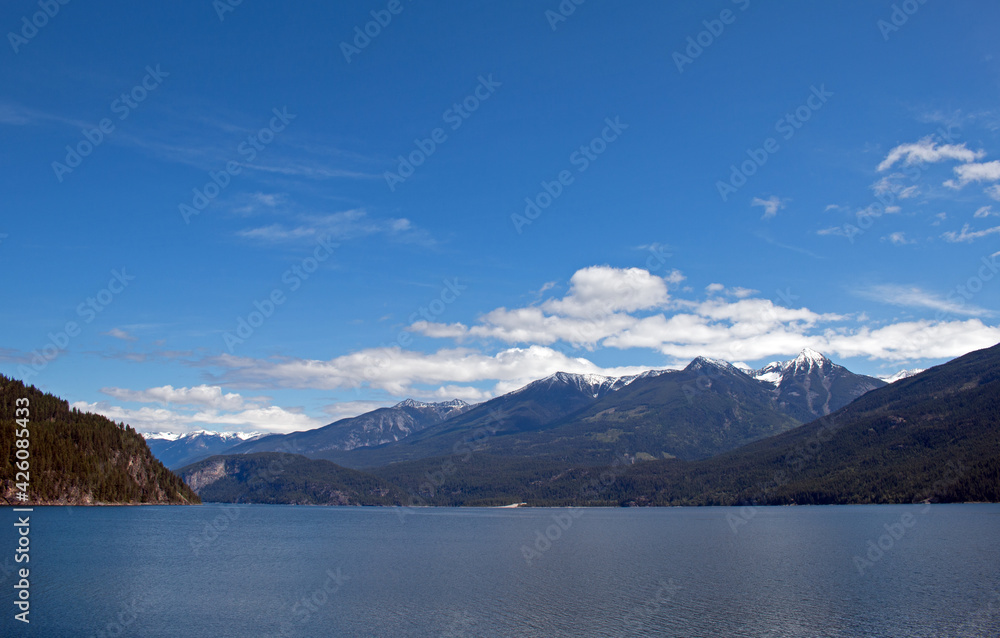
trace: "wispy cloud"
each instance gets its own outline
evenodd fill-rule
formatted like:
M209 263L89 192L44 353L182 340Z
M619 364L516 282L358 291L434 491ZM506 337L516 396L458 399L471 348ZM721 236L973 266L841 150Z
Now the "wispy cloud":
M354 209L325 215L297 215L295 225L277 223L241 230L236 234L242 238L271 243L284 243L328 237L336 241L340 241L376 235L381 235L402 243L431 245L435 242L428 233L422 229L416 228L407 218L372 218L365 210Z
M126 341L136 341L138 338L127 331L120 328L115 327L108 331L101 334L108 336L114 337L114 338Z
M758 197L754 197L751 202L751 206L759 206L765 208L761 219L769 219L775 217L780 209L784 208L788 199L784 200L776 196L772 196L767 199L763 199Z
M903 144L893 147L876 169L880 172L887 170L900 161L907 166L920 163L933 163L945 160L955 160L963 162L971 162L983 157L986 153L981 150L975 151L968 149L965 143L959 145L951 144L937 145L933 140L933 136L928 136L915 143Z
M952 301L945 297L922 289L915 286L907 286L891 284L883 284L860 289L856 292L862 297L896 306L927 309L941 312L951 315L971 317L983 317L994 316L993 312L961 302Z
M969 224L965 224L960 232L951 231L943 233L942 237L948 241L953 243L964 242L970 242L994 234L1000 234L1000 226L990 228L979 231L972 231Z

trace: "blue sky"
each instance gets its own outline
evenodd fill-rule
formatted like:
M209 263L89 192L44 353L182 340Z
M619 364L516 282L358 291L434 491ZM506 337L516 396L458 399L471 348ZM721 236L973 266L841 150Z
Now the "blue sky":
M0 97L4 207L0 241L4 304L0 312L0 371L147 431L304 429L406 398L481 400L559 370L616 374L683 365L699 354L758 366L811 346L855 371L875 375L932 365L999 341L1000 121L995 3L781 2L463 2L229 3L204 1L168 5L6 2L0 14L6 36Z

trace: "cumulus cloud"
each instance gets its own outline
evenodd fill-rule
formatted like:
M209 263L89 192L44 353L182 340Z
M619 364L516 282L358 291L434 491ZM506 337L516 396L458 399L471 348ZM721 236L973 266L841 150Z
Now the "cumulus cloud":
M978 318L964 321L934 321L926 320L897 323L875 329L864 327L851 331L831 332L816 340L815 349L845 357L866 357L871 360L899 361L956 357L971 351L992 346L1000 341L1000 327L984 325Z
M667 283L661 278L644 269L634 268L620 269L607 266L594 266L578 270L570 280L570 291L564 298L546 301L541 307L549 313L579 317L586 317L618 311L628 312L662 306L668 301Z
M460 341L467 337L498 340L510 344L518 343L548 345L561 341L577 347L594 348L603 338L617 333L635 323L638 319L632 314L665 307L670 299L667 285L682 282L685 276L673 269L662 277L638 268L619 269L606 266L595 266L579 270L570 278L570 289L564 297L547 299L538 305L510 309L503 307L487 312L471 327L461 323L445 324L423 321L414 322L408 329L431 337L450 338Z
M183 387L175 388L169 385L139 390L114 387L101 388L101 392L122 401L142 403L159 403L164 405L199 406L216 409L227 410L238 410L248 407L258 407L256 403L247 403L240 394L234 393L228 393L224 394L220 386L201 385L192 387Z
M1000 159L983 163L970 163L954 167L953 170L957 179L953 180L947 180L944 184L949 187L959 189L972 182L992 182L1000 180Z
M878 172L887 170L899 162L908 165L923 163L933 163L945 160L955 160L963 162L971 162L983 157L986 153L981 150L975 151L968 149L964 143L959 145L951 144L937 145L933 140L933 136L928 136L915 143L903 144L894 147L877 167Z
M440 324L419 320L408 327L413 332L456 341L456 346L425 352L394 347L368 348L326 360L283 357L253 358L225 354L200 361L220 384L254 388L287 388L328 390L369 388L400 398L410 396L426 400L462 399L479 402L559 371L619 376L656 368L683 366L694 357L705 356L732 361L758 361L794 355L806 346L836 357L866 357L889 362L953 357L1000 341L1000 328L980 321L993 313L918 288L890 285L866 289L861 295L887 304L937 312L936 319L876 324L864 313L854 316L818 311L760 297L758 291L716 283L707 286L702 300L675 298L668 293L668 279L643 270L596 266L578 271L571 279L568 292L525 307L493 309L469 324ZM192 400L197 395L208 407L201 416L219 422L249 418L251 409L233 402L229 416L219 414L225 396L215 391L164 388L146 390L141 397L163 401ZM588 358L560 351L559 343L585 348L589 351L644 349L644 365L606 367ZM370 406L352 403L326 409L331 417ZM113 395L134 399L135 395L119 393ZM476 348L461 344L476 340ZM963 319L950 321L948 314Z
M371 348L325 361L300 359L256 359L222 355L206 363L227 369L224 375L227 380L249 386L322 389L329 390L364 386L384 390L394 396L410 396L422 391L416 386L432 386L427 392L434 392L433 386L461 383L469 384L493 381L519 387L537 379L560 371L618 376L638 373L652 368L648 366L602 367L584 358L572 357L548 347L534 345L527 348L510 348L491 355L465 348L444 349L429 353L401 349L397 347Z
M322 421L315 420L298 411L287 410L278 406L256 407L233 412L222 412L214 409L191 412L166 408L142 407L136 410L103 402L90 403L79 401L73 403L71 407L84 411L100 414L115 421L123 422L142 432L161 432L186 433L206 429L218 431L273 432L284 433L312 429L325 425Z

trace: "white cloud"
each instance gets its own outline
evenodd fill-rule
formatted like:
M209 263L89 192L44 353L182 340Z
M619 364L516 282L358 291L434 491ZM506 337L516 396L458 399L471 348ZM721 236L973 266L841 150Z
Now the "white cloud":
M220 386L201 385L192 387L183 387L175 388L169 385L139 390L133 390L124 388L112 387L102 388L101 392L122 401L142 403L159 403L164 405L195 406L226 410L238 410L248 407L259 407L257 402L247 402L237 393L223 393Z
M903 245L912 244L916 243L915 240L911 240L906 237L905 232L898 231L889 234L891 235L881 238L890 242L895 245Z
M1000 327L984 325L978 318L964 321L937 322L927 320L897 323L873 330L865 327L852 331L829 332L816 341L814 348L822 352L847 357L864 356L871 360L899 361L958 357L971 351L996 345L1000 340Z
M862 294L889 304L939 312L935 319L873 326L866 315L851 316L780 305L747 288L710 284L701 300L670 298L666 279L641 270L598 266L579 270L570 280L570 290L564 295L522 308L496 308L468 324L413 323L408 329L429 336L464 342L482 338L476 348L458 346L426 352L389 347L369 348L326 360L270 357L262 359L224 355L200 361L203 366L220 369L219 382L247 387L331 390L366 387L400 398L411 396L427 400L463 399L477 402L559 371L620 376L648 369L682 365L698 355L734 361L757 361L793 355L805 347L844 357L862 356L889 361L952 357L1000 340L1000 327L984 325L978 318L993 314L986 310L956 303L914 287L886 286L868 289ZM552 346L559 342L589 349L642 349L650 351L653 365L604 367L587 358L569 355ZM216 420L248 418L246 406L232 416L219 415L215 407L202 416ZM974 320L942 321L944 313ZM517 346L493 350L489 344L498 342ZM350 404L345 412L363 407Z
M1000 201L1000 184L996 185L992 185L984 189L984 192L990 197L995 200Z
M970 231L970 224L965 224L960 232L950 231L946 232L941 236L951 243L964 242L970 242L992 234L1000 233L1000 226L994 227L979 231Z
M873 191L876 195L882 195L888 193L894 193L898 199L907 199L912 198L920 194L919 187L916 185L904 186L898 182L907 176L902 173L893 173L879 179L871 187Z
M992 216L996 216L999 214L992 210L992 206L983 206L975 211L974 216L976 218L984 218Z
M551 298L538 305L511 309L501 307L482 315L475 326L469 327L462 323L446 324L418 321L409 326L407 330L438 338L450 338L460 341L468 337L499 340L508 343L551 345L559 340L577 347L593 348L605 337L616 334L638 321L631 313L665 307L669 301L668 284L678 284L685 278L679 271L673 270L661 277L639 268L618 269L607 266L595 266L579 270L571 277L569 293L560 298Z
M775 217L777 214L778 210L785 208L786 201L776 196L771 196L769 199L763 199L758 197L754 197L751 202L751 206L759 206L765 208L761 219L769 219Z
M880 172L887 170L900 161L907 166L919 163L933 163L945 160L955 160L963 162L970 162L982 158L985 154L983 150L975 151L968 149L964 143L959 145L949 144L937 146L932 137L928 136L915 143L901 144L892 149L876 169Z
M409 396L421 391L414 386L434 386L458 383L469 384L490 381L505 382L516 387L559 371L619 376L646 371L650 366L601 367L584 358L572 357L550 348L534 345L527 348L510 348L491 356L469 349L444 349L429 353L393 348L371 348L325 361L298 359L254 359L222 355L205 363L225 368L224 378L236 380L245 385L258 385L262 387L305 388L330 390L366 386L387 391L394 396Z
M102 334L126 341L136 341L138 337L136 337L125 330L116 327Z
M668 300L667 284L663 279L645 270L637 268L620 269L607 266L593 266L579 270L571 277L569 293L563 298L546 301L541 307L548 313L577 317L602 316L612 312L621 311L629 312L663 306Z
M293 225L278 223L240 230L237 235L246 239L271 243L284 243L311 239L316 240L326 237L339 241L375 235L384 235L399 241L413 243L432 243L426 232L413 227L412 222L405 218L396 218L376 219L369 216L365 210L354 209L323 215L300 215L296 217L297 223Z
M164 432L185 433L210 428L216 431L233 431L290 432L311 429L322 426L323 422L312 419L299 412L286 410L276 406L249 409L238 412L223 412L209 410L193 413L161 408L143 407L135 410L102 402L89 403L80 401L72 404L74 408L103 415L112 420L123 422L142 432Z
M949 187L959 189L972 182L990 182L1000 180L1000 159L983 163L970 163L954 167L953 171L957 177L957 180L947 180L944 184Z

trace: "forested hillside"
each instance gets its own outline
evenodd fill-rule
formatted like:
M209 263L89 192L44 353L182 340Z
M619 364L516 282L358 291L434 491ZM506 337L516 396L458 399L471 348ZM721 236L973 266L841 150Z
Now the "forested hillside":
M0 375L0 494L7 504L69 504L73 505L158 503L163 504L199 503L199 497L152 455L142 436L129 426L114 422L102 416L71 409L66 401L10 378ZM23 484L24 474L18 475L16 449L17 433L26 429L16 419L25 415L15 410L23 407L27 398L28 461L27 502L16 499L17 484Z

